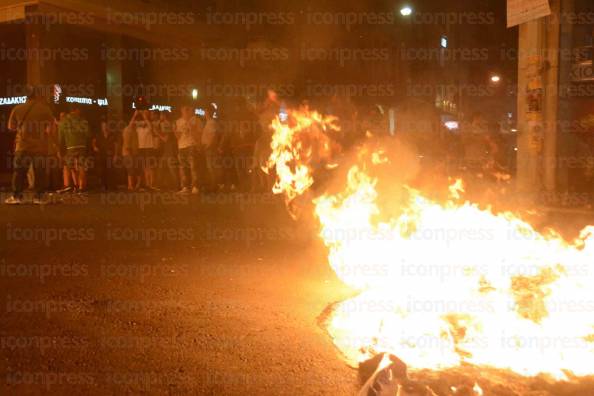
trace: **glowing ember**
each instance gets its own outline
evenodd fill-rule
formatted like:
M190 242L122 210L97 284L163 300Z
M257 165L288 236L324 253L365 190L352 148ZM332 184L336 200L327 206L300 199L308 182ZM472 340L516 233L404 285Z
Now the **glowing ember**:
M349 169L345 191L320 197L315 200L315 212L321 225L320 234L329 250L329 263L341 280L358 291L358 296L338 304L328 323L328 331L349 362L354 365L381 352L389 352L399 357L413 369L443 369L455 367L465 363L511 370L525 376L547 373L561 379L571 372L577 376L594 373L594 319L590 314L594 308L592 261L594 257L593 227L586 227L577 241L569 244L556 234L544 235L511 213L496 214L460 199L463 189L460 180L452 184L448 201L437 202L404 185L394 197L394 182L385 177L372 176L376 168L387 162L386 153L376 152L358 156L360 161ZM319 118L310 117L308 123L301 119L293 129L276 122L271 162L276 164L278 179L274 191L286 193L289 198L301 193L312 184L311 168L298 166L310 153L295 143L294 133ZM388 196L384 196L382 184L390 185ZM480 395L483 390L475 383L474 393Z

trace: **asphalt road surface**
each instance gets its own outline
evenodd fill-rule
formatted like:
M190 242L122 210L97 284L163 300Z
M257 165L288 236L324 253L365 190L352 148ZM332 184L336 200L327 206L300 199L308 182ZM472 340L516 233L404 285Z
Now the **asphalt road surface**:
M290 219L279 199L268 194L185 197L168 194L115 194L105 195L96 194L46 206L0 206L0 324L0 395L298 395L353 395L359 387L357 372L346 366L317 320L329 303L345 298L351 292L343 287L326 264L325 249L307 227Z
M46 206L0 207L0 395L354 395L360 387L358 373L346 365L319 323L321 313L332 303L352 295L327 266L325 250L312 228L290 219L282 201L270 194L181 196L170 193L134 194L121 193L69 197ZM580 213L539 214L533 222L539 226L552 225L564 231L571 240L591 215ZM524 389L544 389L542 395L585 395L594 389L592 382L551 390L554 384L545 386L531 381ZM522 395L505 387L497 392L491 387L489 393L499 395Z

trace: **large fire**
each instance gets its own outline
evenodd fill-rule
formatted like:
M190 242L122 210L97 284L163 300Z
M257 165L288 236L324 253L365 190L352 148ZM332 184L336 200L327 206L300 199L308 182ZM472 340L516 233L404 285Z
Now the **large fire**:
M337 305L328 321L328 330L335 343L350 363L355 364L381 352L390 352L404 361L413 369L445 369L467 364L511 370L526 377L545 372L558 379L592 374L594 370L594 302L592 260L594 256L593 228L587 226L576 241L569 243L553 232L541 233L512 213L496 213L462 200L463 189L460 180L452 184L448 200L438 201L406 185L399 186L397 196L386 196L384 191L394 192L393 181L376 171L390 161L382 151L361 149L355 164L350 166L344 189L337 193L325 193L314 200L315 213L321 227L320 235L329 250L329 263L340 279L358 292L356 296ZM300 154L300 134L313 124L324 130L323 117L305 110L292 112L293 125L273 122L274 133L270 165L276 167L277 181L274 191L293 199L312 185L314 164L309 153ZM382 184L390 185L390 189L382 189Z

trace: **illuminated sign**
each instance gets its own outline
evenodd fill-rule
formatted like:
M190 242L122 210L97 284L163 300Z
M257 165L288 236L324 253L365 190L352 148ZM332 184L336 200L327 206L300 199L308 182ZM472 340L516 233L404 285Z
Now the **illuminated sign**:
M101 107L107 106L108 104L108 100L106 99L96 99L81 97L66 97L65 100L68 103L75 103L80 104L91 105L95 104Z
M218 118L218 105L212 101L211 106L214 110L213 113L213 117L214 119ZM196 108L195 110L195 114L204 117L206 114L206 112L204 108Z
M25 96L22 96L18 97L3 97L5 98L0 97L0 106L3 106L21 104L26 103L27 97Z
M91 98L75 97L66 97L66 102L69 103L87 104L88 105L93 104L93 102Z
M147 110L152 111L163 111L172 112L172 106L164 105L160 105L154 104ZM133 101L132 105L132 109L136 109L136 105Z
M172 112L172 108L171 106L163 105L153 105L148 109L151 111L163 111Z

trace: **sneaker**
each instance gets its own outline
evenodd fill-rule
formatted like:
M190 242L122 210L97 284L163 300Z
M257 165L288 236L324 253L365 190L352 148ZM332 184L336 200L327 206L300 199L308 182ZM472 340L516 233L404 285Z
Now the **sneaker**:
M193 187L191 193L194 194L199 194L199 189L197 187Z
M56 191L56 193L61 194L63 194L71 192L75 189L72 188L74 187L68 186L64 188Z
M5 204L12 205L19 205L24 203L22 198L14 197L16 196L11 196L5 200Z
M192 191L187 187L182 188L179 192L178 190L178 194L188 194Z

